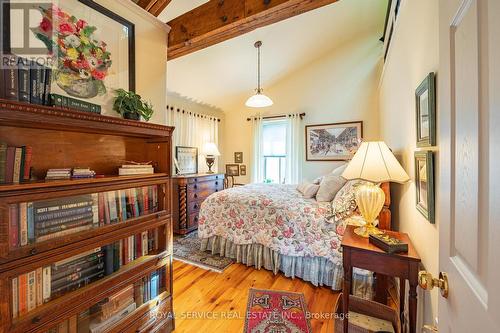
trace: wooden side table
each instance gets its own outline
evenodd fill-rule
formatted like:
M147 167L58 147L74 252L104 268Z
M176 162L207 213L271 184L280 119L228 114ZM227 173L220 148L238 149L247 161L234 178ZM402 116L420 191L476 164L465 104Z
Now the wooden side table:
M343 249L343 267L344 271L343 294L343 312L345 316L349 311L349 296L351 293L351 283L353 267L364 269L386 276L398 277L401 281L400 286L400 319L404 310L405 280L409 280L409 319L410 333L416 333L417 296L416 290L418 283L418 273L421 260L412 244L408 235L404 233L400 233L392 231L385 231L390 235L403 241L403 242L408 243L409 253L393 254L389 254L369 243L368 238L363 238L354 233L355 226L347 226L341 245ZM348 316L346 316L343 322L344 333L348 333Z

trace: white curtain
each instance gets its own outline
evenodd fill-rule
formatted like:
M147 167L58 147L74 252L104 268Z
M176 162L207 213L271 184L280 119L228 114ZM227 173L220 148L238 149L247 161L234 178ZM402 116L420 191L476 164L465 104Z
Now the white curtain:
M252 162L251 179L252 183L262 183L264 179L264 171L263 148L262 136L263 126L263 121L262 117L254 117L252 120L253 143Z
M201 150L205 142L214 142L219 148L218 141L218 130L219 122L215 117L206 115L192 113L185 111L178 112L174 106L174 110L167 110L167 124L175 127L173 135L173 155L175 158L175 147L178 146L198 147L198 172L203 173L209 170L208 168ZM212 170L217 171L218 169L218 159L217 157ZM175 170L174 166L171 170Z
M286 164L286 171L285 184L298 184L302 179L303 151L303 138L304 132L302 126L302 121L299 114L292 114L287 117L287 141L286 145L287 149Z

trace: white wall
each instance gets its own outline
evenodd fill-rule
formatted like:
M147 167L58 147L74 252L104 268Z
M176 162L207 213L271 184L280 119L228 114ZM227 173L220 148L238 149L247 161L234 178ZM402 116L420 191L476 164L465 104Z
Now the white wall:
M265 93L273 99L275 105L265 109L263 115L274 115L305 112L304 125L320 124L362 120L364 124L364 138L368 140L377 139L379 135L378 106L377 89L379 80L382 43L378 40L381 35L371 34L352 40L324 56L301 68L269 87L265 87ZM242 151L244 156L244 164L247 164L248 173L246 177L238 177L237 182L250 183L252 140L251 125L246 119L250 116L256 114L256 110L244 106L245 99L250 96L245 96L240 103L226 112L226 120L224 128L224 140L225 163L234 163L233 152ZM311 180L334 169L340 162L306 162L304 154L303 161L303 178Z
M402 2L398 19L380 85L380 128L381 138L393 149L413 181L406 186L394 185L392 194L393 204L392 209L394 220L399 222L399 230L409 234L421 258L426 269L434 275L438 274L438 262L439 240L438 229L439 221L434 225L430 224L415 208L414 152L416 151L415 106L415 90L428 73L437 70L439 65L438 44L438 2L434 0L407 0ZM424 312L423 322L430 325L437 314L437 304L438 292L435 288L431 293L419 293L423 298Z
M166 102L166 67L167 61L166 54L167 40L168 34L162 23L129 0L95 0L100 4L135 24L136 86L136 92L146 100L151 102L154 107L154 114L150 122L161 124L166 124L165 110ZM118 116L117 113L111 110L104 110L103 114L114 116Z

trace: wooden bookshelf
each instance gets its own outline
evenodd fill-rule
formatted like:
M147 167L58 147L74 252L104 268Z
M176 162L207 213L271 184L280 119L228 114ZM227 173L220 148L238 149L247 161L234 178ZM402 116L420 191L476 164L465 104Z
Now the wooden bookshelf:
M0 333L13 332L44 332L80 314L94 305L129 286L133 286L135 291L147 277L161 270L161 277L154 297L138 305L134 310L106 329L106 332L136 331L141 332L171 332L174 327L172 311L172 243L171 146L172 127L134 121L71 110L0 100L0 141L15 147L32 146L32 180L15 184L0 184ZM147 242L153 242L154 246L131 260L120 264L118 269L89 283L42 303L22 314L13 308L14 296L12 285L13 280L42 267L54 267L54 264L96 248L102 248L131 239L134 243L142 235L148 235ZM94 222L92 228L72 233L57 235L47 240L37 239L21 245L11 242L12 230L20 231L11 221L20 221L21 217L12 214L25 203L35 205L39 202L66 202L78 197L107 198L104 204L121 204L121 193L130 193L142 195L133 199L139 201L137 215L128 216L129 195L122 202L128 206L119 211L115 220L103 224ZM69 168L77 166L88 167L96 171L99 178L44 181L45 174L48 168ZM118 176L118 168L127 161L151 161L156 173L151 175ZM101 202L94 201L91 214L97 214L94 208L101 214ZM138 252L145 251L145 243L137 245ZM148 190L155 194L155 201L151 201ZM146 209L150 201L154 203L153 208ZM159 312L164 316L150 316Z

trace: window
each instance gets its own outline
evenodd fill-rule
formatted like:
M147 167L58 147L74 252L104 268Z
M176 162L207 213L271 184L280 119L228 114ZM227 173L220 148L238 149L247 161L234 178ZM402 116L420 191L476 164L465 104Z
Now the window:
M284 183L286 172L286 131L287 127L286 120L268 120L263 123L262 135L263 167L264 182L269 183Z

